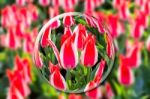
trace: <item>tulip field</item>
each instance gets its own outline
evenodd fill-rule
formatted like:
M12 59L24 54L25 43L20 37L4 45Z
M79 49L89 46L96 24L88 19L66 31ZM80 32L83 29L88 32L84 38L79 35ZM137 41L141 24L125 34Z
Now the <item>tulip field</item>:
M150 0L0 0L0 99L150 99Z

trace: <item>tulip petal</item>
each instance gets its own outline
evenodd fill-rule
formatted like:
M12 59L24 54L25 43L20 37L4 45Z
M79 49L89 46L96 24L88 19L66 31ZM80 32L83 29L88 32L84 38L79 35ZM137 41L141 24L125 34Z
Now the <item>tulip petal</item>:
M86 29L85 26L82 25L82 24L78 24L80 25L76 26L73 32L76 36L75 37L75 43L76 43L79 50L82 50L83 48L84 42L87 35Z
M125 65L123 65L121 64L119 68L118 74L119 78L119 82L124 85L128 86L132 84L133 84L134 80L134 77L130 67L129 67Z

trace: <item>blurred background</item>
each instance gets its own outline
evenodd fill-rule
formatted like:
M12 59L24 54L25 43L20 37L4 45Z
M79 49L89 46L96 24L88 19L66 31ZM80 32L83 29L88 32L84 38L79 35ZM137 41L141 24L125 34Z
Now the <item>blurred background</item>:
M150 99L150 46L150 0L0 0L0 99L65 99L127 99ZM60 14L67 12L79 12L88 14L93 16L100 20L104 21L107 25L113 38L115 46L116 56L113 70L105 82L99 87L92 92L88 93L74 94L69 94L57 91L52 87L47 84L37 73L33 63L32 57L34 50L33 50L36 37L39 31L46 21Z

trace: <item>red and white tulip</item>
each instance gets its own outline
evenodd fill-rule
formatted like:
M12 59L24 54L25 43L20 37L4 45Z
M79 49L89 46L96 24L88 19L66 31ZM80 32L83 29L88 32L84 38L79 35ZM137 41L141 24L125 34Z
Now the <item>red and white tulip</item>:
M65 27L69 27L73 25L74 24L74 20L72 16L70 16L66 15L63 20L63 23Z
M76 67L78 63L78 53L76 45L75 47L74 39L74 35L73 35L66 40L64 42L61 47L60 52L60 58L62 65L63 68L68 69L72 69Z
M54 65L50 62L49 61L49 64L50 74L51 72L50 77L50 82L52 86L59 90L66 90L67 87L64 77L61 75L60 70L58 65Z
M82 50L84 46L82 45L84 45L87 34L85 26L84 26L81 24L80 24L74 29L73 33L76 35L75 40L75 41L77 45L78 50Z
M124 85L128 86L133 84L134 80L133 72L132 71L130 67L125 65L120 65L118 74L119 78L119 82Z
M84 47L81 53L81 58L80 56L81 64L82 64L87 67L91 67L95 65L98 59L98 52L95 42L96 44L96 40L94 35L90 34L89 34L86 39L85 42Z

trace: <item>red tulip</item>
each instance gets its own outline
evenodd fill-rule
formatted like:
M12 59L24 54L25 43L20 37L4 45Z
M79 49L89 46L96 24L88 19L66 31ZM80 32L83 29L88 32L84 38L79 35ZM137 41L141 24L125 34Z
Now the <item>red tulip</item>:
M33 37L30 33L26 33L24 36L23 49L24 51L31 54L33 52L34 44Z
M149 4L150 6L150 1L147 1L145 4L144 9L145 13L150 15L150 8Z
M75 36L76 34L75 41L77 44L77 48L80 50L84 49L83 48L84 42L86 38L87 34L85 26L84 26L81 24L79 24L74 30Z
M62 45L60 51L60 58L62 65L63 68L67 69L71 69L75 68L78 63L78 55L77 46L76 48L73 38L74 40L74 36L72 36L66 40L65 41Z
M132 27L131 36L135 38L139 38L143 35L144 29L145 28L149 27L148 26L148 16L145 12L139 11L135 12L138 13L138 14L134 22L133 23Z
M22 72L18 70L16 70L13 72L9 70L6 71L8 72L6 72L9 79L10 84L10 88L8 93L8 97L11 99L13 99L14 96L17 97L18 97L18 94L20 97L24 97L24 98L28 96L30 93L29 86L28 88L27 84L24 79L23 76ZM16 92L12 92L12 91L16 91ZM13 93L14 95L11 94Z
M127 54L128 60L128 65L133 68L137 68L141 63L141 54L139 46L134 46L136 47L132 47L130 50L130 52L128 52L128 56Z
M73 25L74 24L74 20L72 16L70 16L66 15L63 20L63 23L65 27L69 27Z
M94 81L98 84L99 84L102 78L103 72L104 71L106 62L103 60L101 60L98 68L95 74L95 76Z
M13 28L9 28L8 31L6 42L6 46L11 49L16 49L20 46L20 42L15 33Z
M94 81L91 81L86 86L84 90L84 92L86 92L86 94L90 99L98 99L102 97L102 94L98 87L95 86L97 86L97 84ZM91 88L94 88L94 89L90 90ZM95 87L96 87L96 88Z
M120 19L127 19L129 17L129 13L128 2L125 2L121 5L120 5L119 9L118 7L120 17L122 18Z
M126 57L121 57L123 64L124 64L131 67L132 68L137 68L141 63L141 52L140 52L143 45L143 43L137 42L131 45L128 43Z
M30 10L30 14L33 21L36 21L38 18L38 13L39 15L38 9L35 5L31 4L28 4L28 9ZM32 0L28 1L31 2L31 1Z
M58 65L53 65L50 61L49 66L51 74L50 77L50 82L52 86L59 90L66 90L67 86L65 80L61 74L59 69Z
M32 17L29 17L30 13L31 14L28 10L27 8L22 8L19 10L17 11L19 12L17 17L19 21L20 19L21 21L24 25L24 26L29 27L31 25L32 21ZM30 10L30 9L29 8L29 10Z
M110 14L109 16L108 14L108 20L107 18L108 22L108 23L110 26L110 33L113 38L114 38L118 37L121 33L121 26L119 22L119 18L118 15L114 15Z
M42 36L41 41L41 46L43 47L47 47L48 45L48 41L50 38L51 30L54 29L58 28L60 25L60 20L55 20L57 21L52 22L45 30Z
M133 84L134 80L134 77L130 67L121 63L119 67L118 75L119 77L119 82L122 84L127 86Z
M16 18L16 5L11 5L13 6L6 6L3 10L2 8L1 15L2 15L1 18L1 22L3 27L11 27L17 25L18 21L17 23L18 20ZM13 23L13 24L12 25L12 23Z
M84 66L89 67L90 67L94 66L98 59L98 51L95 44L96 42L96 40L94 36L95 35L89 34L85 41L84 47L81 53L81 62Z
M28 59L26 58L22 60L19 56L16 56L15 59L15 69L19 71L21 74L22 76L23 74L23 78L26 83L30 83L31 81L31 74L30 69L31 67Z

